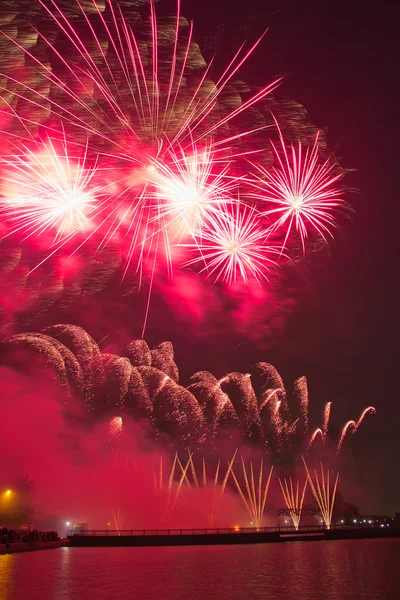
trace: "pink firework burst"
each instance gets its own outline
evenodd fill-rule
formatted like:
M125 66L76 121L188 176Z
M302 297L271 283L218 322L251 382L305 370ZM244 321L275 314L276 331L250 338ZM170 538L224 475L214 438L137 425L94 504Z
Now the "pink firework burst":
M198 251L199 256L185 263L191 265L203 262L205 266L200 272L207 271L209 276L214 275L215 281L222 280L230 285L240 280L247 282L250 276L260 283L262 279L267 279L267 272L270 266L277 264L270 256L274 254L280 254L278 250L267 244L267 232L260 221L259 216L254 208L250 208L237 202L229 213L228 207L212 216L200 235L195 240L196 244L187 244L186 246L194 248Z
M260 174L256 174L257 182L254 184L258 191L252 196L272 205L265 211L265 215L277 218L270 228L271 234L281 228L286 229L283 246L285 247L293 226L300 236L304 252L306 239L310 228L314 230L326 241L328 235L332 237L332 229L336 226L333 211L342 204L341 191L336 185L344 174L334 174L334 164L328 160L321 160L319 152L319 131L316 135L313 146L304 148L299 140L297 147L292 144L288 149L285 143L282 133L276 121L282 148L281 153L272 141L271 145L278 165L269 170L259 165L252 164Z
M6 235L20 233L25 239L31 236L40 236L43 240L43 235L50 231L52 238L50 245L81 232L87 233L93 226L93 217L100 211L104 201L105 188L95 183L94 178L97 172L96 164L89 166L87 158L87 145L82 151L73 153L65 137L60 142L49 138L43 142L37 142L33 150L24 145L17 148L14 153L2 159L0 212L7 228Z
M150 168L148 178L154 189L149 195L154 201L155 219L161 223L165 223L171 233L173 240L178 236L179 242L186 235L192 236L201 235L203 227L209 216L215 215L231 202L231 193L238 184L238 179L228 175L229 164L224 166L217 162L209 146L200 149L193 144L189 153L182 148L175 149L170 147L168 154L164 161L154 160Z

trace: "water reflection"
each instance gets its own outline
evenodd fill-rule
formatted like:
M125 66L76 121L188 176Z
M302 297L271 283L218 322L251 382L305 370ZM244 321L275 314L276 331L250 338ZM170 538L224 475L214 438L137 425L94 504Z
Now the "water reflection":
M60 557L58 562L59 568L59 576L55 579L54 598L62 598L64 593L68 593L69 581L73 574L71 571L71 554L73 550L67 547L59 548Z
M73 548L22 554L8 557L9 563L16 562L8 571L6 588L13 591L6 600L106 600L110 599L167 600L220 600L224 598L231 600L265 599L340 600L357 600L370 597L389 599L400 598L400 540L364 540L301 542L268 545L170 548ZM11 577L13 588L8 584ZM0 577L4 577L2 569Z
M0 596L1 600L8 600L11 596L11 587L13 579L12 575L14 559L13 555L6 554L4 555L0 555Z

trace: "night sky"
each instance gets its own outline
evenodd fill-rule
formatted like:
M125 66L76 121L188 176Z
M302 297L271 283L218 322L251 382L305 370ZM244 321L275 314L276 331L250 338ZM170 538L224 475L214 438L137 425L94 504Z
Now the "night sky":
M356 418L364 407L373 404L378 414L367 418L352 444L355 460L355 476L369 498L365 503L372 510L391 513L400 508L400 483L397 475L400 452L398 437L400 414L395 356L399 339L397 285L398 144L396 90L398 83L397 28L400 15L399 7L389 3L377 3L369 8L365 2L320 1L284 2L257 0L184 0L182 10L184 16L195 19L194 36L208 59L213 50L217 51L216 68L222 67L245 38L255 39L266 27L270 28L260 46L240 72L240 78L255 86L265 85L274 77L284 75L285 80L277 95L299 101L308 111L311 122L327 130L328 143L344 167L353 171L346 176L346 185L359 191L347 196L356 212L345 218L335 239L321 255L306 258L307 274L302 281L301 269L284 270L287 290L293 277L295 303L283 307L278 326L268 307L258 306L259 320L265 323L265 335L261 339L245 328L227 330L225 321L210 312L207 323L200 324L198 334L187 326L187 316L167 306L159 289L153 296L146 338L150 345L167 339L173 342L183 385L195 371L208 369L219 377L229 371L246 372L252 363L270 361L282 375L288 388L298 376L307 375L311 407L318 419L325 403L333 400L332 423L338 427L346 420ZM97 341L107 336L110 342L125 342L140 335L144 301L121 289L115 293L111 291L94 313L92 300L85 298L71 306L35 316L28 329L35 330L55 322L70 322L85 326ZM194 297L192 302L201 306L208 298Z

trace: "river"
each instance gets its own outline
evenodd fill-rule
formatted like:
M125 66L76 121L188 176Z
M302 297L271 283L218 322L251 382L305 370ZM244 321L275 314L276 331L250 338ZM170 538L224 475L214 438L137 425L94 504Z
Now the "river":
M0 556L0 600L256 600L260 599L333 600L359 600L365 598L382 598L386 600L400 599L400 539L378 539L370 540L319 541L233 546L142 548L65 548Z

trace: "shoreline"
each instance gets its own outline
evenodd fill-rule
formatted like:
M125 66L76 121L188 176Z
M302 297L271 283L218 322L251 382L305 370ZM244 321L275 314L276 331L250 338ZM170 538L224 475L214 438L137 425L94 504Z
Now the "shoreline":
M25 552L54 549L69 545L68 541L64 540L49 542L33 542L29 543L23 542L19 542L7 544L0 544L0 555L16 553Z

